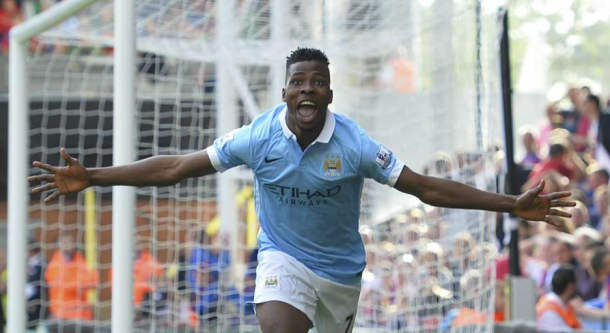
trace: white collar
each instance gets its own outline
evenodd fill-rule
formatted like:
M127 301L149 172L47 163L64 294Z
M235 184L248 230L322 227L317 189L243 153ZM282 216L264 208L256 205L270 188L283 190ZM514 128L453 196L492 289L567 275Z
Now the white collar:
M327 108L325 123L323 128L320 134L312 144L317 143L315 142L328 143L331 138L335 128L335 118L333 113ZM287 107L284 107L279 116L279 121L281 125L284 135L288 138L293 138L296 142L296 137L294 133L288 127L286 119L287 115Z

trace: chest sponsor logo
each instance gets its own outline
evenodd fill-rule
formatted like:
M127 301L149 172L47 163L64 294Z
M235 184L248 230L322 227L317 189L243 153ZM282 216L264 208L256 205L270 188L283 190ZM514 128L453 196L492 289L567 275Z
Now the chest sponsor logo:
M375 156L375 162L380 165L383 170L387 169L390 165L392 160L392 152L383 146L380 145L378 151Z
M340 185L327 189L309 189L271 184L264 184L264 186L267 190L276 195L278 201L282 204L296 206L314 206L327 205L332 198L341 192L341 187Z
M322 167L322 172L323 176L330 178L340 178L343 174L343 168L342 155L337 153L331 153L325 155L324 161Z

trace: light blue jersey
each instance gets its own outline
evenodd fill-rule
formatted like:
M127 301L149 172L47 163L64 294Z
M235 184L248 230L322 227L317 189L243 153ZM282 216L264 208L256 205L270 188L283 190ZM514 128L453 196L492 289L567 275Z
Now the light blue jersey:
M316 141L302 151L294 135L286 124L286 105L282 104L258 116L251 124L233 131L216 140L207 150L214 168L220 172L242 164L248 165L254 173L257 212L261 227L259 238L260 251L281 251L295 258L320 276L342 284L355 284L359 282L365 265L365 251L359 231L360 200L364 178L371 178L382 184L394 186L404 166L391 151L373 140L352 119L328 111L324 127Z

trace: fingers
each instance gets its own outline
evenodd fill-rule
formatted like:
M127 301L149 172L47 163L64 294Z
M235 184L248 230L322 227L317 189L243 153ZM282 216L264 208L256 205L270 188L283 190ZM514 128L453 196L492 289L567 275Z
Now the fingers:
M545 181L543 180L541 180L539 185L535 188L531 190L533 195L536 196L540 194L543 190L545 185Z
M546 217L542 220L558 228L562 228L563 227L561 223L562 222L557 221L553 219L549 216Z
M55 191L45 199L44 202L46 204L50 203L60 196L62 194L58 191Z
M67 165L72 165L74 163L74 159L68 155L68 154L63 147L60 150L60 154L65 161L66 161Z
M570 214L557 209L550 209L548 215L558 216L563 217L570 218L573 216Z
M33 193L40 193L49 190L57 188L56 184L54 183L49 183L47 184L33 189L32 192Z
M42 163L38 161L34 161L33 164L34 167L37 167L49 172L54 173L56 169L56 168L48 164Z
M32 176L28 177L27 180L27 181L31 183L42 182L54 182L55 180L55 176L52 174L43 174L45 175Z
M563 201L555 200L550 202L550 207L574 207L576 206L576 202L570 201Z
M565 191L561 192L555 192L544 196L542 196L551 200L554 200L562 198L566 198L571 196L571 192L569 191Z

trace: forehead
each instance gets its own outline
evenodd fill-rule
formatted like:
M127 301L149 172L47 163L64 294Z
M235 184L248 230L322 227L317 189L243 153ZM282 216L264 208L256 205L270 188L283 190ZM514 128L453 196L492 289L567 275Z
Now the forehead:
M290 76L296 74L318 74L323 76L330 77L328 66L323 62L315 60L309 61L303 61L292 64L288 69L287 74Z

